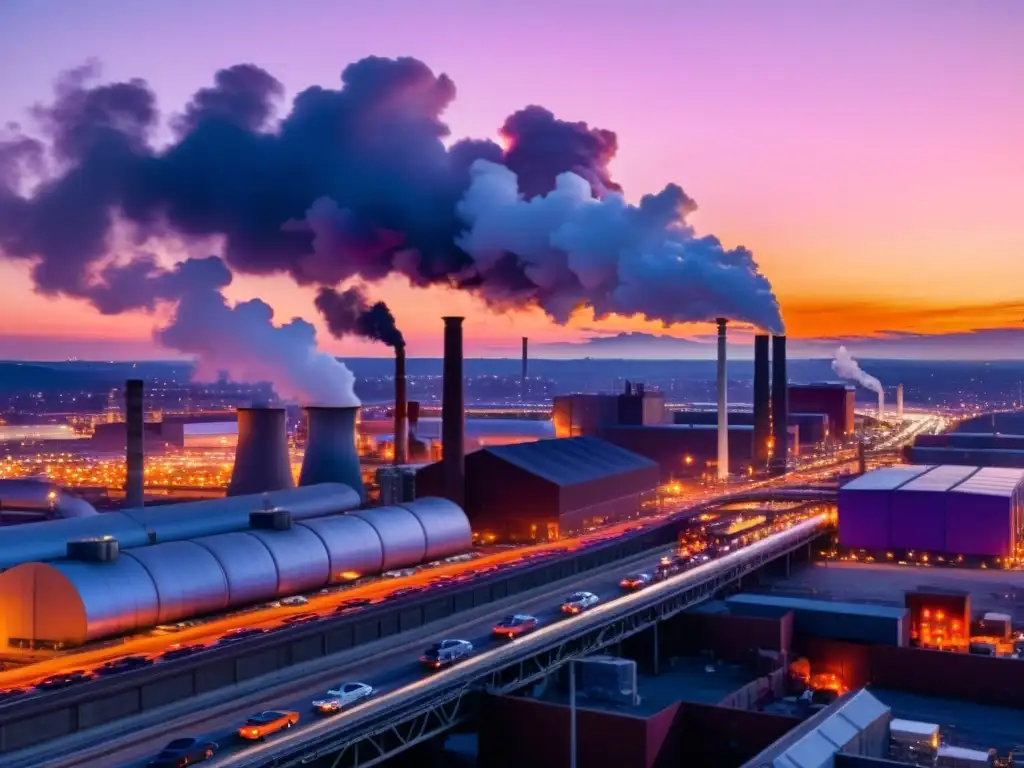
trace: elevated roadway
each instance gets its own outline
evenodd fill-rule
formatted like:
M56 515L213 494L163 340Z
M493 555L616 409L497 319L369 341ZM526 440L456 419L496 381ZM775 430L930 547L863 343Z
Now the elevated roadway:
M635 594L622 596L617 583L628 571L653 568L662 551L649 551L605 569L484 607L471 615L455 616L448 624L424 627L422 632L405 633L338 656L274 682L267 680L249 693L237 688L179 704L175 709L151 713L150 723L134 719L113 725L121 728L85 732L66 740L25 752L4 755L6 768L46 765L52 768L78 768L82 766L140 766L169 740L184 735L204 735L226 747L211 765L239 766L298 765L323 755L337 756L337 766L372 765L459 722L471 712L474 695L484 690L507 691L525 686L561 665L650 628L772 561L805 546L822 532L825 517L820 516ZM298 710L302 716L298 727L264 744L239 746L232 733L253 712L274 708ZM370 683L379 691L373 700L339 716L320 720L311 715L310 702L334 685L354 681ZM439 674L423 675L417 660L424 647L445 636L472 640L478 652L469 660ZM490 629L505 613L528 612L540 618L541 630L511 643L493 640ZM580 616L563 620L558 607L567 594L581 588L597 593L603 604Z

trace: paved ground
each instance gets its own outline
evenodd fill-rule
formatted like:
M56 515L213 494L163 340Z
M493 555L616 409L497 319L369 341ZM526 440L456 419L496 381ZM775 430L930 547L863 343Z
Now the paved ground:
M973 614L991 611L1007 613L1013 616L1015 624L1024 624L1024 571L1011 571L937 568L875 564L829 562L812 564L793 571L789 577L774 583L769 590L777 593L812 598L852 602L863 602L904 606L904 593L924 586L970 592Z

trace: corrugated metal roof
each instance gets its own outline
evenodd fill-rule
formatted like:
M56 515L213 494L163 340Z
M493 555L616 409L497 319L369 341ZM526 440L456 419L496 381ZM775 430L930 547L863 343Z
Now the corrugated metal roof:
M992 467L984 467L963 482L950 490L956 493L965 493L981 495L1002 496L1008 497L1013 495L1024 482L1024 469Z
M600 439L592 437L567 438L540 440L535 442L486 447L481 450L536 476L560 486L574 485L639 470L658 468L657 463L637 454Z
M979 468L970 466L954 465L942 465L935 467L929 471L911 480L898 488L899 491L943 492L952 488L977 472Z
M871 471L843 485L841 490L887 491L896 489L913 479L932 469L932 465L897 465Z
M907 608L863 603L852 603L763 594L738 594L726 598L726 604L736 603L754 605L763 605L798 610L817 611L898 619L904 617L907 612Z

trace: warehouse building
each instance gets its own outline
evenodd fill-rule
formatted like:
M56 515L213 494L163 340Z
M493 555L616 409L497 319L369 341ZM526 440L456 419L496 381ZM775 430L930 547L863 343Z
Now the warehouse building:
M825 413L789 413L787 421L790 428L791 439L795 439L806 448L826 442L830 436L829 418ZM717 410L679 410L673 412L673 422L678 425L695 426L717 425ZM754 413L749 410L734 410L730 409L728 413L728 422L730 426L754 426Z
M668 421L664 394L656 391L648 391L642 383L627 382L624 391L618 394L607 394L578 393L555 396L553 400L552 419L556 437L597 437L604 428L623 425L635 426L664 424Z
M1010 468L1024 468L1024 435L1013 434L965 432L951 432L933 435L921 435L916 438L914 443L907 451L908 458L915 463L938 463Z
M868 473L844 485L839 492L839 544L842 549L892 554L901 558L908 553L923 553L1005 563L1016 556L1024 531L1024 469L948 465L906 465L885 468Z
M489 534L503 540L542 540L574 535L588 528L641 517L657 509L656 493L659 482L659 468L655 462L603 440L591 437L542 440L512 445L486 447L466 455L465 509L475 533L484 536ZM443 466L438 462L419 469L416 481L417 493L439 494L443 487Z
M608 426L600 431L601 438L627 450L645 457L659 464L662 481L713 474L717 466L718 434L717 425L673 425L627 426ZM730 425L728 429L729 463L734 472L746 471L753 463L753 425Z

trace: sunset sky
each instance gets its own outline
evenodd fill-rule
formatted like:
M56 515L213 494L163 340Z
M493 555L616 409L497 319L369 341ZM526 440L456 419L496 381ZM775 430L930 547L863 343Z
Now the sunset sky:
M1021 328L1024 310L1024 3L1019 0L861 0L855 4L814 0L521 0L505 4L475 0L352 0L147 0L4 0L0 5L0 122L25 121L26 109L49 95L56 74L97 56L107 79L145 78L157 92L164 114L173 114L222 67L248 61L270 70L293 94L311 84L334 87L343 66L366 55L414 56L454 78L459 96L446 116L454 137L492 138L508 114L530 103L542 104L560 117L617 131L620 150L612 172L630 200L677 181L701 206L692 219L699 231L752 249L779 296L789 336L804 338L874 336L885 333L954 334L976 329ZM148 339L155 319L141 314L102 318L83 303L35 296L24 266L0 259L0 358L168 357ZM662 328L626 318L596 322L584 313L560 329L537 312L495 316L467 296L438 290L416 291L394 279L372 289L392 306L414 357L439 353L442 314L466 314L467 354L513 355L523 334L538 343L580 341L589 336L632 331L688 336L707 333L705 326ZM229 290L231 298L263 297L283 320L298 315L315 322L312 293L283 278L238 278ZM384 348L353 340L335 341L322 332L323 347L342 355L387 354ZM1005 336L988 333L976 337L998 357L1005 352Z

